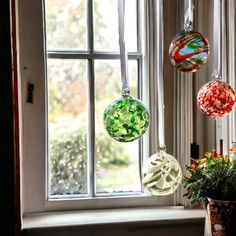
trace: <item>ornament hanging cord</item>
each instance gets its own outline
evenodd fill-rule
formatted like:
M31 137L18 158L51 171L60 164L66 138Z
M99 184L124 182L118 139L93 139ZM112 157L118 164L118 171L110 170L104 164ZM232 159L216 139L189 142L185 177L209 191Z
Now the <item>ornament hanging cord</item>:
M119 0L118 3L118 13L119 33L119 37L120 53L121 73L122 91L122 95L125 96L130 94L129 84L128 77L128 57L126 47L126 33L125 14L125 0Z
M155 4L155 9L158 9L160 18L162 18L160 20L156 19L156 23L159 34L159 38L161 39L158 46L161 53L161 57L159 59L157 67L159 72L158 75L157 83L158 99L158 149L162 148L164 149L166 148L165 144L165 140L164 113L164 88L163 83L164 85L163 78L163 43L162 45L163 39L163 1L161 1L162 6L161 7L157 7Z
M184 3L184 13L185 11L184 20L184 30L188 32L193 30L193 11L194 9L193 0L185 0Z
M222 33L222 23L221 4L221 0L214 0L214 5L213 30L213 50L214 56L213 67L214 69L212 77L215 79L220 79L221 77L222 69L221 71L222 65L222 41L221 37Z

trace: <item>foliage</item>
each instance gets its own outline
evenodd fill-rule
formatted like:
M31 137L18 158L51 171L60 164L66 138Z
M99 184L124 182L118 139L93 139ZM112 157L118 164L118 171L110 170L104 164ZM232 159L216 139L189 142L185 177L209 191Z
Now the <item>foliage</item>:
M87 193L87 135L82 130L77 130L57 137L50 141L50 178L51 184L50 193L53 195L64 194ZM118 145L113 141L109 138L105 138L103 135L99 135L96 144L96 152L95 154L97 162L97 168L103 168L105 169L110 167L113 165L120 166L129 164L129 159L127 155L124 151L122 146Z
M50 179L51 183L50 193L55 195L60 194L85 193L87 192L87 187L86 183L87 175L87 169L86 161L87 151L86 142L87 144L86 136L78 132L76 133L71 133L66 135L62 135L50 141Z
M98 133L97 138L98 136L96 147L97 145L96 156L99 166L99 168L108 168L112 165L120 166L123 165L128 165L130 161L128 156L124 150L123 146L119 145L116 144L118 143L114 141L110 138L107 138L107 137L101 134L100 136Z
M236 160L231 160L229 157L220 155L213 151L211 152L207 152L204 159L200 159L190 166L186 167L187 172L190 173L190 177L186 176L183 179L183 185L186 189L187 192L183 195L188 199L194 204L207 204L207 197L214 199L227 201L236 200Z
M70 1L66 0L46 0L46 16L47 38L47 43L48 49L60 49L58 48L67 49L86 49L87 26L86 21L86 1L76 0ZM101 48L107 48L108 44L107 40L105 40L101 32L106 29L106 25L104 24L102 16L99 10L99 6L97 1L93 2L94 19L94 23L99 30L96 31L95 44L99 44Z

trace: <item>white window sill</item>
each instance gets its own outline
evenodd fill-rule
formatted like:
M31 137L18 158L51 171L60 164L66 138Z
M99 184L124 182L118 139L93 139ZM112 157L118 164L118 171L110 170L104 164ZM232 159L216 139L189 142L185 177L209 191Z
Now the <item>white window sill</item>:
M160 225L173 224L177 224L200 223L204 224L206 215L205 210L201 209L185 209L182 207L148 207L143 208L136 208L114 209L94 210L90 210L63 212L54 212L40 213L28 214L23 217L23 229L28 230L50 228L54 228L82 226L93 226L113 224L143 224L141 225L150 224Z

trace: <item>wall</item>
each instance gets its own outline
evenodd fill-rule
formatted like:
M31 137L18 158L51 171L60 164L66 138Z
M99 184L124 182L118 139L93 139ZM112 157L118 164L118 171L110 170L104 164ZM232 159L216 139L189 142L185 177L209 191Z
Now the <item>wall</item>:
M10 14L9 5L11 1L7 0L0 0L0 27L1 31L0 36L0 50L1 54L0 59L0 126L0 236L11 236L15 235L15 213L16 215L14 192L15 194L14 183L14 148L13 125L13 111L12 80L11 52L10 23Z
M159 225L152 224L144 225L140 224L136 225L135 224L123 225L115 224L117 225L98 226L94 227L90 226L80 227L73 227L42 230L38 229L32 230L26 230L23 232L23 236L83 236L97 236L101 235L106 236L149 236L158 236L156 235L165 236L204 236L204 222L198 222L189 224L183 223Z

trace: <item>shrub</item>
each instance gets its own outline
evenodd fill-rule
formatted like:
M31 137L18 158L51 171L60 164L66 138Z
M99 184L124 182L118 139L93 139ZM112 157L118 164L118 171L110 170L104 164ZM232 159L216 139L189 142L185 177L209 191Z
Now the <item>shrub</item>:
M50 194L54 195L83 193L87 193L87 137L85 133L80 131L73 131L72 133L68 133L55 138L50 141ZM103 135L98 135L98 139L96 142L96 150L95 155L98 168L108 168L114 165L129 165L129 159L122 146L119 145L114 141L109 138L107 138Z

